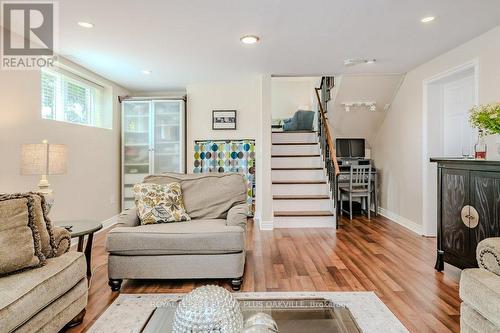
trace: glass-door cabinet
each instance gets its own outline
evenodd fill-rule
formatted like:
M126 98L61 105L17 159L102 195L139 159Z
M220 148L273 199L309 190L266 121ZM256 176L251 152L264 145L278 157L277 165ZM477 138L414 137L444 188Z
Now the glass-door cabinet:
M146 175L167 172L185 172L185 109L186 104L184 99L148 100L132 100L122 100L122 210L134 207L134 199L132 191L134 184L141 182Z

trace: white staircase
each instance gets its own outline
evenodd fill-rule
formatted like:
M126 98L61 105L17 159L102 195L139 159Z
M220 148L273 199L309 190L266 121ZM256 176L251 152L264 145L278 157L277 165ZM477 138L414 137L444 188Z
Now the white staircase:
M325 227L335 228L335 212L330 194L326 173L320 152L317 134L316 132L272 132L272 186L274 217L274 227L278 228Z

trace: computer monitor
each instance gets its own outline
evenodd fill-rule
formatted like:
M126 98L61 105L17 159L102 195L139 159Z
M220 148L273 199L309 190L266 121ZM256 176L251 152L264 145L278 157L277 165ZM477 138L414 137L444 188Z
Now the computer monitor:
M337 157L344 158L365 158L365 139L357 138L337 138L336 141L336 153Z
M350 143L348 139L336 139L335 150L336 148L336 153L337 157L345 158L349 158L350 156Z
M351 154L351 158L365 158L365 140L363 139L352 139L350 140Z

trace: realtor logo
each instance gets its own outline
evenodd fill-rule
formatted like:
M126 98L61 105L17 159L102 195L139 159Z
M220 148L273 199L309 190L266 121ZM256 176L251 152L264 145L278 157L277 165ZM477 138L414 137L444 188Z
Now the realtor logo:
M2 58L1 65L2 69L36 69L42 67L52 66L55 59L54 54L56 38L56 3L52 2L9 2L1 2L1 17L3 30L2 33Z

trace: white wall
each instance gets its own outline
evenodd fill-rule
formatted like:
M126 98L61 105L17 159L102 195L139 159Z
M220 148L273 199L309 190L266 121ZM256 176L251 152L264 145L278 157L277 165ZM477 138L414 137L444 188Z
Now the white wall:
M305 108L311 111L316 104L314 92L314 87L319 85L320 78L316 77L273 77L271 80L271 89L272 93L271 110L273 119L283 119L292 117L295 112L301 108Z
M127 93L124 89L76 65L65 61L82 73L96 78L99 82L110 86L113 95L112 105L108 111L113 113L113 130L103 129L49 120L41 119L40 94L40 72L35 70L15 71L0 71L0 192L22 192L36 189L39 176L21 176L20 168L21 145L27 143L38 143L45 139L52 143L59 143L68 145L68 155L67 174L48 176L54 192L55 204L51 213L52 220L69 219L89 219L106 220L119 212L120 199L120 106L116 97Z
M186 94L186 90L173 90L171 91L135 91L130 93L130 96L135 97L148 97L152 98L157 97L171 97L175 98L182 97Z
M372 145L373 158L381 174L381 207L398 218L416 231L421 231L423 213L422 170L424 161L422 140L424 119L423 112L423 81L444 72L476 59L479 61L479 103L488 103L500 101L500 89L498 88L500 80L500 26L410 71L407 75ZM494 145L490 145L488 154L490 159L500 159L499 155ZM490 143L494 143L497 138L490 138Z
M260 77L259 98L260 109L258 113L259 125L257 143L257 164L256 171L257 175L256 184L256 215L255 219L261 229L269 230L273 228L273 211L271 165L271 147L272 143L271 128L272 114L271 116L272 100L271 75L265 74Z
M270 95L271 84L269 75L241 77L230 82L194 84L187 86L187 173L193 172L194 154L194 140L216 139L256 139L256 175L257 199L256 216L259 222L263 221L272 227L272 219L270 169L270 149L271 99ZM212 130L212 110L237 110L237 130Z
M194 155L194 140L217 139L257 139L259 124L258 112L260 109L259 101L260 91L259 93L260 79L258 76L249 76L231 82L210 84L210 83L187 85L187 169L188 173L193 171ZM212 130L212 110L237 110L237 130Z
M366 149L371 147L372 142L386 115L385 105L391 103L395 93L404 75L398 74L351 74L349 75L343 75L335 78L335 86L331 94L331 98L327 105L329 122L335 137L350 138L366 138ZM346 112L341 103L351 103L352 102L376 102L376 111L369 111L367 107L361 107L351 108L351 112Z

